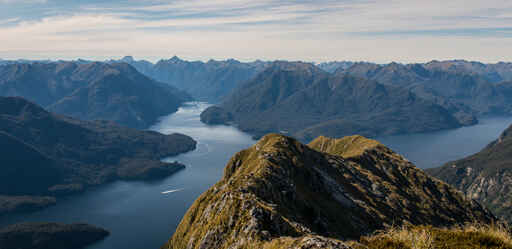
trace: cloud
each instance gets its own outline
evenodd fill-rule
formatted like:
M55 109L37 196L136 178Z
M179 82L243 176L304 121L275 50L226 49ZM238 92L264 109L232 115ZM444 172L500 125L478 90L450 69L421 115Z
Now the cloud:
M0 26L3 25L15 23L19 21L21 19L19 18L11 18L7 19L0 19Z
M468 38L491 37L505 37L512 38L512 27L506 27L502 28L470 28L448 29L438 29L422 30L418 29L414 30L404 30L364 32L354 32L349 34L357 36L378 37L400 36L401 37L417 37L421 36L434 37L464 37Z
M104 1L94 0L79 4L72 1L48 0L44 6L33 3L30 8L3 7L0 14L7 19L0 20L0 57L50 58L75 57L99 58L132 54L144 58L160 58L176 54L193 59L226 58L233 57L241 59L296 59L321 61L338 59L359 60L368 60L380 62L395 61L418 61L449 58L463 58L487 61L507 60L512 55L509 49L512 36L512 2L500 0L454 0L450 1L432 0L428 1L418 0L281 0L214 0L136 1L130 0Z
M39 4L41 3L45 3L48 1L46 0L0 0L0 4L20 4L35 3Z

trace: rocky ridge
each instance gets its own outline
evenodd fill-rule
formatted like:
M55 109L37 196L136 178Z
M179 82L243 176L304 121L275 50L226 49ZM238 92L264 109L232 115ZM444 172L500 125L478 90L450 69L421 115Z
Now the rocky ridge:
M402 157L375 141L356 136L336 140L320 137L307 146L294 139L280 135L272 134L264 137L252 147L233 156L226 167L223 179L198 198L186 214L173 236L162 249L249 248L350 248L343 240L357 239L361 236L370 234L379 229L402 224L446 226L476 221L486 223L495 221L495 217L476 202L466 198L463 194L443 182L429 176Z

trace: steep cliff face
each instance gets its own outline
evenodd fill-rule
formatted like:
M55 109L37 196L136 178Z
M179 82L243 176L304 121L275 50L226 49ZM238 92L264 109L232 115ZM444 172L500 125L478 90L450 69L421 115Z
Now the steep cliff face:
M492 210L499 216L510 222L512 219L512 214L510 211L512 207L512 126L503 132L500 137L478 153L460 160L450 162L439 168L427 170L432 175L444 180L466 193L470 197L478 200Z
M476 202L467 199L458 191L446 184L427 175L408 161L377 142L360 137L352 137L336 140L320 137L307 146L289 137L272 134L264 137L252 147L236 154L227 165L223 179L198 198L186 214L174 235L163 248L167 249L240 248L350 248L343 240L353 239L393 225L407 224L445 226L474 221L487 223L496 219Z

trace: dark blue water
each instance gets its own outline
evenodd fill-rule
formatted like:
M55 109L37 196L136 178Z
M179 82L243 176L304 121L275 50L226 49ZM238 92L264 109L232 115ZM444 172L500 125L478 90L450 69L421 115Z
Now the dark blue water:
M192 136L198 143L197 150L168 160L172 161L176 160L185 164L187 168L164 180L149 183L143 182L118 182L106 185L80 195L71 197L65 200L60 200L58 205L39 212L26 215L16 215L0 218L0 225L25 221L49 221L70 223L77 222L84 222L102 227L110 231L111 235L103 241L88 248L89 249L158 249L169 239L186 211L196 198L222 177L224 167L231 156L242 149L251 146L254 142L249 135L243 133L232 127L224 126L208 127L200 123L198 114L209 105L202 103L192 103L186 107L181 109L175 114L165 118L151 129L165 133L179 132ZM165 194L161 192L176 190L176 192Z
M103 227L111 231L111 235L103 241L87 249L157 249L170 238L187 209L198 196L221 178L225 164L234 153L248 147L254 143L250 136L241 132L234 128L225 126L209 127L200 123L198 114L209 105L202 103L192 103L186 107L180 109L177 113L163 119L151 129L165 133L179 132L190 135L199 142L197 150L168 160L177 160L187 165L186 169L161 181L151 182L118 182L106 185L79 195L60 200L58 205L39 212L26 215L13 215L0 218L0 225L30 221L50 221L70 223L83 222ZM437 166L447 161L463 157L478 151L495 138L512 122L512 118L491 118L482 120L480 125L441 132L378 138L382 142L405 156L423 168Z
M380 137L376 139L404 156L421 168L430 168L440 166L446 162L466 157L479 151L491 142L499 137L499 136L506 128L512 124L512 117L491 117L480 119L480 123L477 125L450 130L429 133Z

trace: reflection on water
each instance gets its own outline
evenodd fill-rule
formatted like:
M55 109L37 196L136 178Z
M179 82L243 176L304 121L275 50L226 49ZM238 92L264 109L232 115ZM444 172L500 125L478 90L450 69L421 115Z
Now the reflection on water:
M171 161L179 161L187 165L186 169L179 172L164 180L152 182L118 182L100 187L80 195L61 200L58 205L39 212L26 215L11 215L0 218L0 225L4 225L24 221L50 221L70 223L75 222L85 222L103 227L111 231L111 235L101 242L87 249L158 249L171 236L187 209L198 196L221 178L226 163L233 154L255 143L249 135L243 133L232 127L222 126L209 127L199 122L199 113L209 105L202 103L189 103L186 107L180 108L177 113L164 118L150 129L164 133L171 133L178 132L192 136L198 143L197 150L171 158L165 159Z
M190 103L174 114L166 117L150 129L164 133L180 132L192 136L198 143L197 150L165 160L173 161L177 160L187 165L186 169L160 181L148 182L118 182L106 185L79 195L60 200L58 205L39 212L23 215L12 215L0 217L0 225L31 221L49 221L70 223L75 222L84 222L103 227L111 231L111 235L101 242L87 249L157 249L171 236L187 209L197 197L222 177L224 166L232 155L254 143L250 136L232 127L224 126L209 127L199 122L199 113L209 105L205 103ZM478 151L488 143L493 140L512 122L512 118L483 119L480 125L435 133L385 137L378 139L422 167L430 167L439 165L448 160L456 159Z
M479 151L492 141L498 138L501 133L512 123L512 117L493 117L489 118L482 118L477 125L450 130L422 134L402 135L376 138L381 142L404 156L421 168L430 168L440 166L446 162L463 158Z
M208 126L200 122L199 114L210 105L202 102L192 102L187 104L185 108L181 108L175 114L162 118L159 123L150 128L152 130L167 134L175 132L189 135L205 147L211 148L211 142L217 143L218 142L230 144L244 144L250 141L252 142L251 136L244 133L231 126Z

